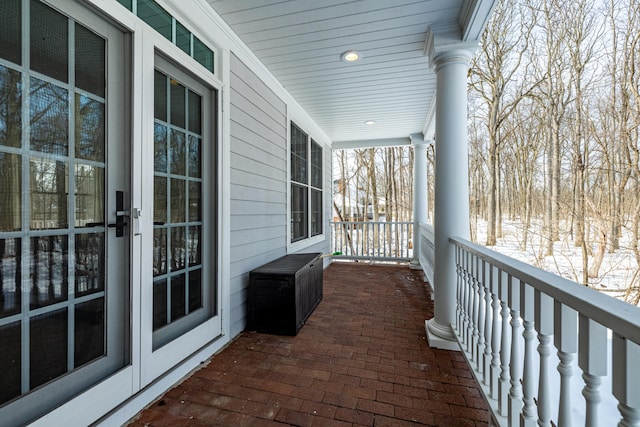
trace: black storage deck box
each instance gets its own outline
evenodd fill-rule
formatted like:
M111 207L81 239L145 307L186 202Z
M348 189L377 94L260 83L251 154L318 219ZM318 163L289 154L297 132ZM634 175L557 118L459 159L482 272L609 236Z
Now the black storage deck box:
M323 297L323 264L320 253L290 254L249 272L250 280L248 302L248 329L260 332L284 335L296 335Z

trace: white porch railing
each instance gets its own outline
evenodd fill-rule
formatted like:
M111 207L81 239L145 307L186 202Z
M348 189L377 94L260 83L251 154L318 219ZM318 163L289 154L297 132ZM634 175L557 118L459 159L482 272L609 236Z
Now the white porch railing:
M491 408L494 423L501 426L615 426L640 426L640 312L638 308L462 239L450 238L455 248L457 271L457 324L453 326L460 345Z
M420 235L420 250L418 255L418 259L425 275L425 277L429 284L433 288L435 254L434 231L433 226L423 223L419 223Z
M344 222L331 222L331 228L332 252L341 252L340 258L347 259L393 261L410 261L413 254L410 244L413 236L413 222L384 222L362 221L346 221Z

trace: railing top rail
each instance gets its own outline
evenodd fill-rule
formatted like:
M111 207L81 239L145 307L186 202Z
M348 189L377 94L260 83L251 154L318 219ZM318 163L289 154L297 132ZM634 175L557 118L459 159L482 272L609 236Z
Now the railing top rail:
M614 331L621 336L640 344L640 309L636 307L569 280L530 265L458 237L452 237L448 240L495 266L502 271L517 279L550 296L555 300L581 313L585 313L589 318Z

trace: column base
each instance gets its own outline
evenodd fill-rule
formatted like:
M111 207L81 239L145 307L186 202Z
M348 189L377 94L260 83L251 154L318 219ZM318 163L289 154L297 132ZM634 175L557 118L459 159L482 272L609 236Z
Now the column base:
M412 259L409 264L409 268L415 270L422 270L422 267L418 259Z
M428 343L430 347L448 350L460 351L459 344L451 328L440 325L434 319L425 320L425 326Z

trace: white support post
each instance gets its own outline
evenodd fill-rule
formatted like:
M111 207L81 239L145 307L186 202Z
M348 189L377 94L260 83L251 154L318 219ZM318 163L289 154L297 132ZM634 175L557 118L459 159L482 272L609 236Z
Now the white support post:
M456 321L456 271L454 247L448 242L451 235L469 239L468 149L467 144L467 75L476 44L460 47L463 43L458 42L447 45L443 45L436 34L429 30L425 47L430 63L435 69L437 81L436 114L436 148L434 221L435 241L434 306L434 317L426 322L428 342L431 347L455 350L459 349L452 328Z
M411 134L411 141L414 152L413 177L414 179L413 210L413 255L410 264L410 268L415 269L420 269L421 235L420 224L426 223L427 219L427 168L426 151L428 144L424 139L423 134Z

